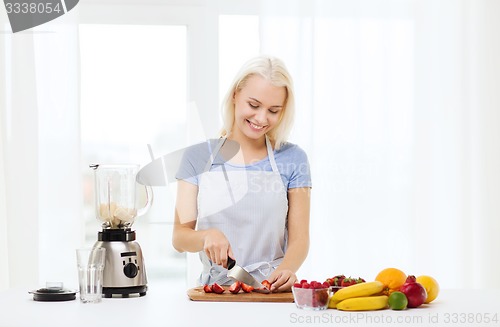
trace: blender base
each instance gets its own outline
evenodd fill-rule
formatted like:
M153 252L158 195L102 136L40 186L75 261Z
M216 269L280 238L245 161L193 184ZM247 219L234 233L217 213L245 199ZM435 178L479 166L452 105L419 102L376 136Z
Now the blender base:
M142 286L124 287L103 287L102 293L103 293L104 298L112 298L114 294L115 295L119 297L126 298L130 296L130 295L137 294L141 297L146 295L147 288L146 284Z

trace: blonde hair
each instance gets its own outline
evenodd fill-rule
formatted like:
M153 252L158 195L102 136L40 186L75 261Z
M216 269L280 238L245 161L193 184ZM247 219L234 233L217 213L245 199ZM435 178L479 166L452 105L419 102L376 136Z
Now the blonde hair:
M279 149L282 144L286 142L292 128L293 124L295 108L295 102L292 79L284 64L280 59L269 56L260 56L252 59L245 63L237 74L224 98L222 105L222 111L223 127L221 131L221 136L228 136L231 132L234 123L235 115L235 108L233 98L236 92L244 88L248 79L253 76L258 75L268 80L272 85L286 88L286 96L285 101L278 124L267 134L270 139L275 145L275 149Z

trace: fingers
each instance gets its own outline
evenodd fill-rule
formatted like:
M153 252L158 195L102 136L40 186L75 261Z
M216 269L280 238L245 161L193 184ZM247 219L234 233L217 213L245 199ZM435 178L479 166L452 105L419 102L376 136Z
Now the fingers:
M209 260L218 265L220 265L226 268L227 266L227 250L225 250L223 246L217 246L213 245L215 246L207 246L204 251L207 256Z
M230 245L225 235L221 231L213 229L214 230L207 230L207 232L204 241L204 251L207 256L212 263L223 266L225 268L227 268L227 257L230 250ZM230 253L232 254L232 250Z
M271 283L271 291L274 292L281 292L290 290L293 285L297 280L296 276L292 271L288 270L283 270L285 271L274 271L271 275L269 280Z
M219 252L218 253L219 257L219 261L220 261L219 265L224 266L222 267L227 268L227 249L221 248Z

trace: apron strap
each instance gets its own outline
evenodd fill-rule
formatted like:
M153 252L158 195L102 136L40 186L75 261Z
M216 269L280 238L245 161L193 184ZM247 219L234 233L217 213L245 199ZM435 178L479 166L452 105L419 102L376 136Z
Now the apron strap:
M221 138L211 154L209 159L205 167L204 173L207 173L210 169L212 165L222 146L227 138ZM223 172L227 187L230 195L231 201L233 205L236 203L234 195L229 180L226 169L225 168L225 164L223 163L221 168Z
M225 142L226 138L224 137L219 140L218 143L212 152L211 152L209 160L208 160L204 170L204 172L208 172L210 169L216 157L222 146Z
M268 155L268 156L273 172L278 173L279 173L276 162L274 156L274 152L272 148L271 143L267 134L265 136Z

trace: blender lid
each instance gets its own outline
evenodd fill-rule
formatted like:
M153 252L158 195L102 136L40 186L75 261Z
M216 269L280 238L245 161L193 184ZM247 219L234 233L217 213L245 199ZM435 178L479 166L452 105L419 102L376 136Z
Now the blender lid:
M41 288L37 290L30 291L27 293L33 294L33 300L36 301L52 302L59 301L68 301L76 299L76 290L62 289L45 288Z

